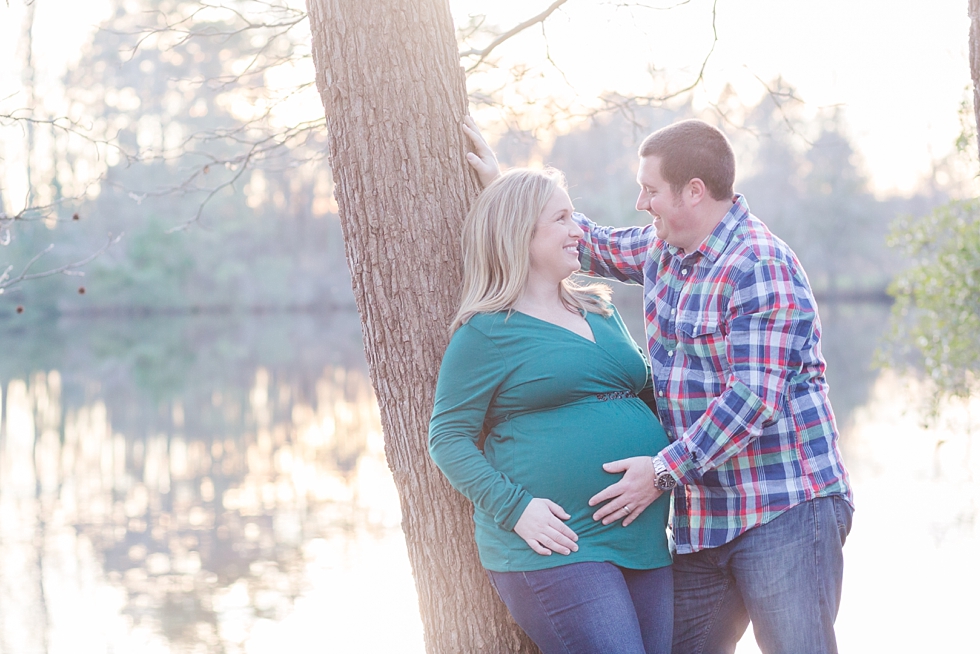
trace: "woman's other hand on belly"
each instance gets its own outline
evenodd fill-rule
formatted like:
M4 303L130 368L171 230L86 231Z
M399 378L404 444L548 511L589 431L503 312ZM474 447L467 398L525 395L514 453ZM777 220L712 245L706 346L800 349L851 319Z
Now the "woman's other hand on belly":
M545 498L533 498L525 509L514 528L515 532L539 555L550 555L554 552L565 555L578 550L577 544L578 536L563 522L571 517L561 506Z

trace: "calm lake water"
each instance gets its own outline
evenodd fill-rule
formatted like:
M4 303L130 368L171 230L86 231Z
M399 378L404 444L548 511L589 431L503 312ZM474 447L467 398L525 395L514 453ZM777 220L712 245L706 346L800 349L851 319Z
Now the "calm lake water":
M0 654L115 652L423 652L414 586L401 532L398 500L385 460L377 406L367 377L356 314L48 321L37 325L12 319L0 324ZM913 381L871 368L871 357L887 319L887 306L825 303L821 308L832 393L859 505L846 549L845 593L838 625L841 652L980 651L971 628L980 612L979 456L971 434L980 424L980 403L946 406L934 427L923 429L919 408L926 393ZM757 651L750 635L739 645L739 654Z

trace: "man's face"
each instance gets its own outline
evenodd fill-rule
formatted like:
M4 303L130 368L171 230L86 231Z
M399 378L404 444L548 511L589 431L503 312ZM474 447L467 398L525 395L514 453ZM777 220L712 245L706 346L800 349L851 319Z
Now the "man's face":
M652 217L657 236L669 244L681 248L686 252L697 247L699 243L691 243L695 226L688 207L684 203L683 194L675 194L668 183L662 178L660 168L660 158L655 156L641 157L637 177L637 181L641 188L636 204L636 210L648 212Z

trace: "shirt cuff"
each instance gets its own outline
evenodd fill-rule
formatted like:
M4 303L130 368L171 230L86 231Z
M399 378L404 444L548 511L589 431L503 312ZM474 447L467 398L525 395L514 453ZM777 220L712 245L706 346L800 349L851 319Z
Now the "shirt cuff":
M660 451L659 455L665 463L668 470L682 486L699 480L701 475L697 460L693 453L689 452L686 445L683 441L677 441Z
M533 497L530 493L524 492L514 509L499 523L501 528L508 531L513 531L517 523Z

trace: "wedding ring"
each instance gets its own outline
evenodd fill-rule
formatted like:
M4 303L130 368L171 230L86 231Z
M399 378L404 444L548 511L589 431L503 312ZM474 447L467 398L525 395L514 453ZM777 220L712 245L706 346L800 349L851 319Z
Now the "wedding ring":
M627 514L629 514L631 511L628 505L626 505L623 507Z

